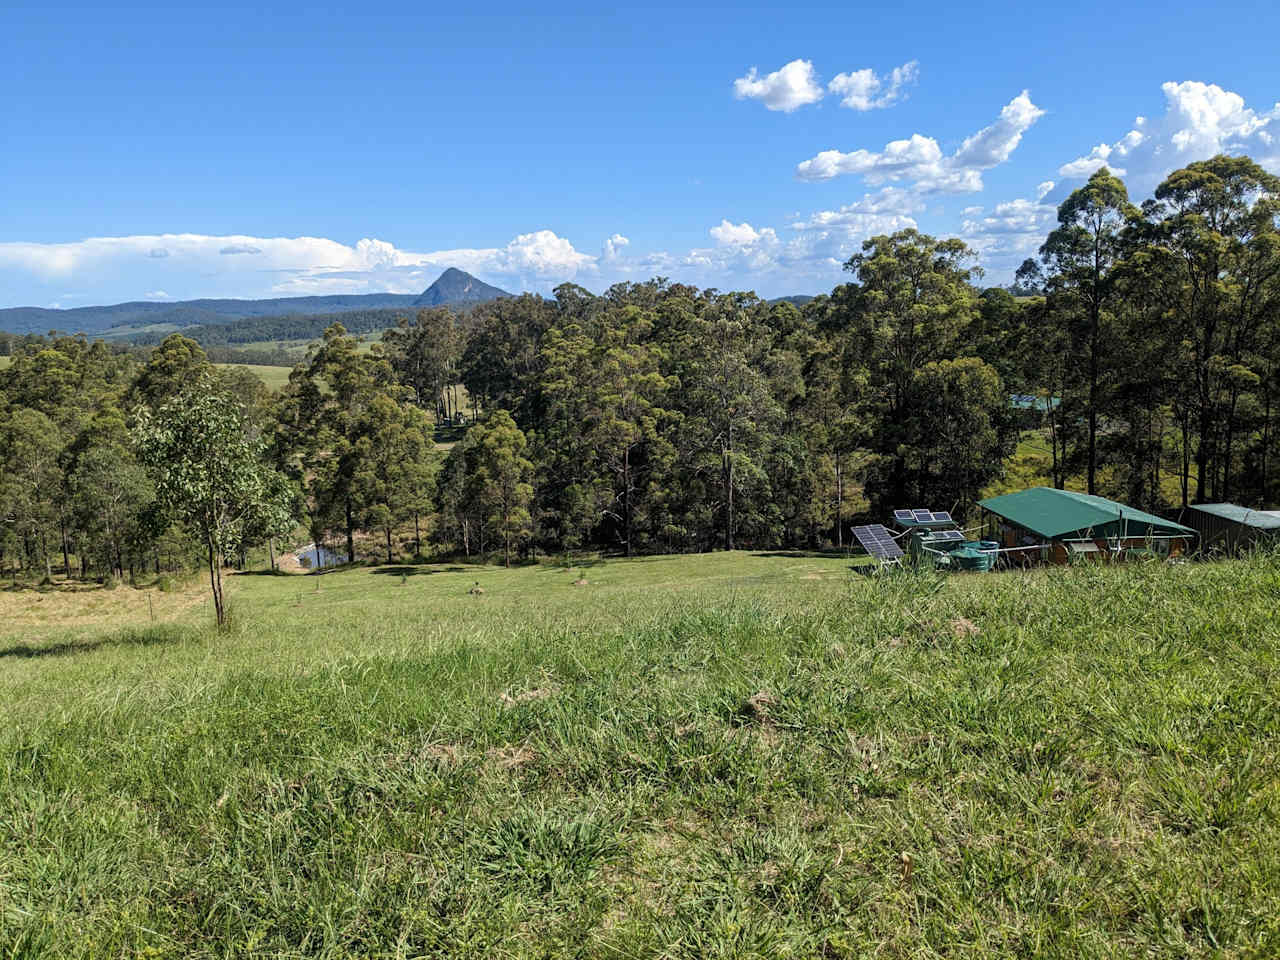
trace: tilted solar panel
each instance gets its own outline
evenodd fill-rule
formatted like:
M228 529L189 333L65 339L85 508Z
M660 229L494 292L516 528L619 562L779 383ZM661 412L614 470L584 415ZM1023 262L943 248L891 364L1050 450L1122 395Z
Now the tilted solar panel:
M905 555L888 530L881 524L854 527L853 532L854 536L868 553L882 561L898 559Z
M914 520L920 523L932 523L933 515L932 511L925 509L916 509L911 512L913 512Z
M932 516L933 522L950 523L954 522L952 517L949 512L944 511L940 512L934 512Z
M912 510L899 509L894 511L894 516L896 520L910 522L914 520L914 515Z
M957 542L963 540L964 536L960 531L954 530L946 530L942 531L936 531L930 535L929 539L933 541Z

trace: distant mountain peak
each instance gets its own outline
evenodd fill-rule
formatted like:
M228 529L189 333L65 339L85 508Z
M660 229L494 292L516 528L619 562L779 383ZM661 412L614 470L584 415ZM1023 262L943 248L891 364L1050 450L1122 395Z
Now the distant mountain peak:
M449 267L433 282L414 303L415 306L435 306L480 303L512 295L507 292L484 282L466 272L454 267Z

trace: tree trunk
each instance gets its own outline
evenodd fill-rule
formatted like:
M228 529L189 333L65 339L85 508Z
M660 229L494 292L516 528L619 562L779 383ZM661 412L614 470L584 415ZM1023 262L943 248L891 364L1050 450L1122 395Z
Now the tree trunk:
M422 556L420 533L420 516L415 512L414 517L415 539L415 556Z
M274 538L268 538L269 562L270 568L273 572L277 570L277 566L274 549Z
M386 529L387 564L393 563L392 537L390 525Z
M843 490L842 486L843 480L842 467L838 451L837 451L835 468L836 478L836 540L838 549L843 549L842 501L843 497Z
M624 450L623 475L624 519L625 557L632 557L632 547L631 528L632 524L631 509L631 483L629 457L629 447Z
M732 551L734 547L734 538L733 534L734 522L733 447L733 422L731 417L728 424L728 444L724 454L725 461L724 470L726 489L726 506L725 550Z
M355 563L353 510L350 497L347 497L345 501L345 509L347 552L347 563Z
M216 624L220 628L226 625L226 616L223 595L220 569L221 563L211 541L208 545L208 560L210 576L211 590L214 604Z

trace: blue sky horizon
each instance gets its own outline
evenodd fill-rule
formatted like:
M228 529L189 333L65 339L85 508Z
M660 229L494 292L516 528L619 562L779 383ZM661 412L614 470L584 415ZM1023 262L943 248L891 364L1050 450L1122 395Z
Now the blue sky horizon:
M1057 204L1103 162L1122 174L1135 201L1144 199L1170 170L1220 152L1245 153L1280 174L1280 79L1271 42L1280 27L1280 9L1241 3L1082 3L1059 9L1001 3L965 8L927 2L911 8L742 5L530 8L499 3L478 14L395 4L319 14L303 6L39 5L21 0L0 12L0 76L5 88L0 180L0 306L74 307L123 301L421 291L450 265L509 290L544 292L567 280L599 292L613 282L656 277L771 296L822 293L843 280L841 265L868 237L908 226L969 242L990 283L1003 283L1049 232Z

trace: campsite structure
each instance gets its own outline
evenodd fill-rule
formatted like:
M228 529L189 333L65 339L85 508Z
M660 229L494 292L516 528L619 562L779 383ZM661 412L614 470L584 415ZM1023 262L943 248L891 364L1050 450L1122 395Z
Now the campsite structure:
M915 563L931 565L942 569L988 571L995 567L999 544L967 537L949 512L924 509L900 509L894 511L894 521L906 537L908 546L907 551Z
M1280 543L1280 511L1256 510L1230 503L1194 504L1183 513L1182 519L1199 534L1201 550L1210 553L1233 553L1256 546Z
M1185 553L1197 536L1195 529L1102 497L1047 487L1037 487L980 501L993 539L999 541L1003 553L1014 563L1048 562L1066 563L1074 559L1116 560L1143 553L1159 556L1176 556Z

